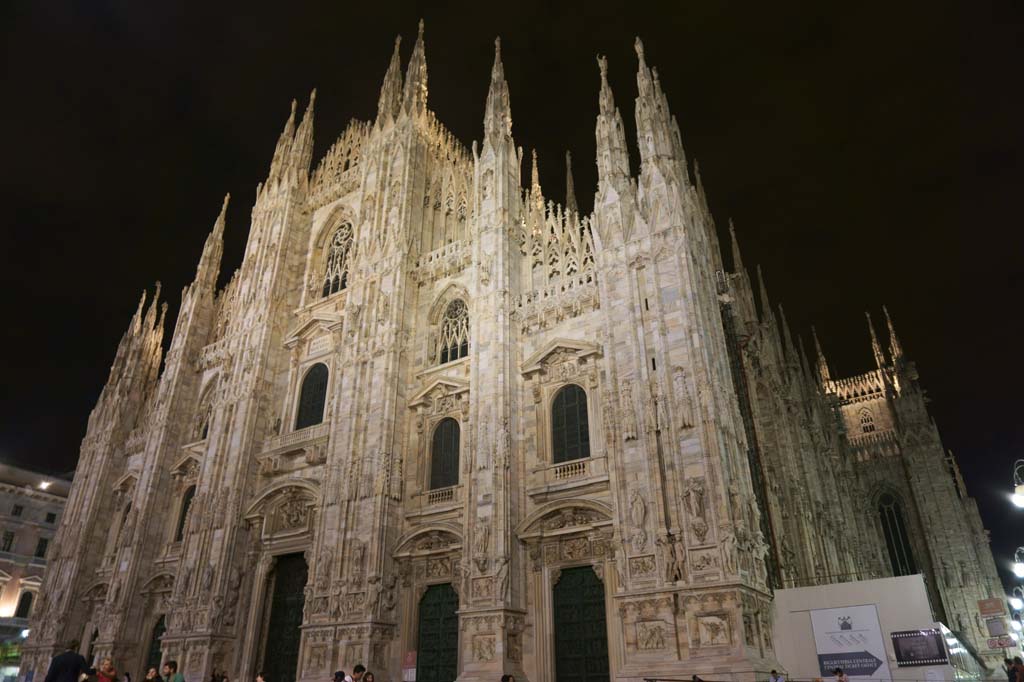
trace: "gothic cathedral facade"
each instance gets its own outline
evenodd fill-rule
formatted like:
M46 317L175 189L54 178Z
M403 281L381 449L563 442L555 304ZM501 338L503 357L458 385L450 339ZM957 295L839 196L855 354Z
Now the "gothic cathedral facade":
M227 200L207 240L193 282L185 288L168 352L163 356L164 304L140 302L89 422L75 478L24 654L23 670L41 676L51 655L74 638L91 657L111 655L123 671L176 659L189 682L200 682L218 670L248 681L262 669L270 682L322 680L361 661L386 682L415 667L418 681L494 680L507 671L524 681L597 680L763 672L775 665L771 612L773 588L923 572L937 617L983 649L975 602L1001 592L981 519L927 412L916 374L889 322L886 348L870 330L877 369L853 378L832 378L819 345L810 361L761 287L751 286L733 234L731 272L726 267L698 174L685 158L679 130L639 41L635 111L641 167L631 175L624 125L601 58L596 134L599 181L592 214L579 212L570 178L564 207L544 198L535 156L528 188L520 183L525 154L513 142L509 92L497 43L480 144L465 149L427 108L427 74L422 26L403 77L398 42L386 73L374 122L353 122L312 171L313 97L301 119L293 108L255 201L243 263L223 290L217 287Z

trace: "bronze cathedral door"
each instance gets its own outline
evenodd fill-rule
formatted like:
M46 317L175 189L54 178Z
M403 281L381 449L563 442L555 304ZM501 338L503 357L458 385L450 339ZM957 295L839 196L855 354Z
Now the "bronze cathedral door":
M458 596L450 583L429 586L420 601L417 646L417 659L416 682L454 682L458 674Z
M609 682L609 673L604 586L590 566L563 569L553 591L555 650L555 679L559 682Z
M304 604L304 591L307 581L308 569L303 553L278 556L274 569L269 621L266 632L261 668L266 679L273 682L292 682L296 679Z

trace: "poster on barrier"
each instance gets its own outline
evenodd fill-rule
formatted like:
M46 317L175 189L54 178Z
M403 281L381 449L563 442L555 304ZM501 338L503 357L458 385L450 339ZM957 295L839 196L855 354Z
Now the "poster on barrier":
M849 677L871 680L891 680L891 675L876 606L871 604L856 606L810 610L811 620L820 671L823 678L831 677L836 668L842 669Z

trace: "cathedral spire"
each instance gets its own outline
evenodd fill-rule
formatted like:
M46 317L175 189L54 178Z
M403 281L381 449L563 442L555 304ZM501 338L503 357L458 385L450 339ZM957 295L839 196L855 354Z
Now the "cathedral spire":
M783 306L779 303L780 325L781 323L786 358L789 363L796 364L797 360L797 351L791 335L791 331L788 324Z
M425 110L427 103L427 68L425 59L424 36L424 21L420 19L417 39L408 65L404 84L403 107L408 113L417 113Z
M649 68L646 61L643 43L638 36L634 44L639 62L637 76L638 95L635 106L635 114L638 142L642 163L648 163L656 159L669 159L678 156L682 159L681 146L678 142L677 126L669 110L667 99L662 91L656 70Z
M869 312L865 312L871 340L873 353L876 364L879 369L883 368L887 364L886 359L879 342L874 328L871 316Z
M509 90L504 74L500 48L500 36L495 41L495 55L491 73L491 79L485 109L485 117L484 121L485 139L497 137L510 138L512 125L510 107Z
M279 137L272 160L268 180L277 176L281 171L286 162L291 150L293 144L295 132L295 118L297 106L297 101L293 99L291 103L291 108L290 113L283 130Z
M762 313L763 321L769 321L774 320L774 314L767 293L767 288L765 284L761 267L757 265L757 275L760 305Z
M401 70L400 45L402 36L396 36L392 57L385 75L378 102L377 120L380 124L393 119L397 116L401 105L403 84Z
M813 325L811 329L817 358L818 373L823 384L830 381L830 372L828 363L823 353L822 348L817 335L816 330Z
M531 179L530 195L534 209L537 211L540 220L543 220L544 212L544 199L539 177L539 163L536 149L532 149Z
M744 267L733 221L730 217L729 222L729 230L731 241L731 246L733 262L733 272L739 274L744 274Z
M892 357L894 363L897 362L903 358L903 352L902 347L889 314L885 305L883 306L883 310L890 338L890 354Z
M290 155L291 164L299 172L302 177L308 176L313 152L313 132L314 110L316 95L315 87L311 92L306 110L296 131Z
M572 172L571 152L567 149L566 154L566 211L578 214L578 206L575 194L574 183Z
M206 240L198 266L195 281L205 283L212 288L218 275L222 257L224 243L223 238L226 220L226 212L230 198L230 194L226 194L223 201L222 207L211 231Z
M599 99L600 112L597 118L596 134L597 146L597 159L599 178L599 191L604 191L610 182L620 193L629 176L629 161L624 129L620 112L615 105L614 97L607 78L607 59L602 56L597 56L601 80L601 87Z

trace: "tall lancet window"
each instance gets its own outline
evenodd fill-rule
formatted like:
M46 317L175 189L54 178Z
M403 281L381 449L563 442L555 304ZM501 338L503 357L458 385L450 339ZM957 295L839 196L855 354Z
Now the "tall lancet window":
M898 576L917 574L918 570L914 561L901 503L891 494L885 493L879 497L878 508L883 534L887 547L893 575Z
M333 234L326 248L326 258L324 276L321 292L322 297L326 297L346 288L349 268L349 259L352 243L352 225L346 221Z
M457 421L451 418L445 418L437 426L433 435L431 451L431 463L429 489L434 490L450 487L458 484L459 474L460 427Z
M869 410L865 409L861 411L859 416L861 427L863 433L869 433L875 431L875 426L872 413Z
M590 457L589 430L586 393L579 385L569 384L558 392L552 404L552 437L553 463L558 463Z
M299 396L295 429L297 430L318 424L323 422L329 373L328 368L323 363L317 363L310 368L303 379Z
M454 299L447 307L441 321L439 343L439 364L444 364L467 356L469 344L469 324L468 309L464 301L460 299Z

